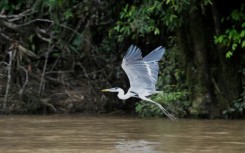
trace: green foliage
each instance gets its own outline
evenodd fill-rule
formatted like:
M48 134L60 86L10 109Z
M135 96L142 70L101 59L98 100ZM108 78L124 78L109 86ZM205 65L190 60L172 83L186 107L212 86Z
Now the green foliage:
M164 92L151 96L151 99L161 104L163 107L166 106L168 106L164 108L170 111L168 112L172 112L176 115L180 117L187 116L188 108L189 108L191 103L188 100L189 92L185 89L180 89L180 87L174 86L166 86L163 90ZM164 114L158 107L151 103L145 101L141 101L137 103L136 104L136 112L141 116L147 117L154 116L164 115Z
M225 48L227 48L226 57L227 58L231 58L236 50L236 52L244 50L245 46L245 15L244 10L245 5L243 3L240 8L241 9L236 9L232 11L228 17L224 18L222 18L221 22L226 23L231 23L231 25L226 29L225 29L224 33L221 34L213 37L216 44L220 44L221 45ZM245 94L245 89L243 86L243 93L241 94L241 98L237 99L238 100L233 101L232 105L228 105L226 109L222 111L223 116L226 118L236 118L241 117L244 115L245 107L245 98L244 100ZM241 62L243 62L243 58Z
M131 36L131 39L136 40L140 37L145 37L146 33L147 34L153 33L155 35L159 35L160 31L157 24L157 20L153 19L153 16L158 13L157 12L161 10L161 8L162 4L160 2L156 1L152 2L144 1L144 3L138 6L136 6L136 4L131 5L127 4L125 6L120 13L119 20L114 28L110 31L110 36L115 35L115 33L118 35L117 38L119 42L123 41L125 37Z
M52 8L60 8L64 5L66 1L64 0L44 0L43 3L47 6L51 7Z
M233 104L226 109L222 111L223 116L227 119L230 118L239 118L243 116L245 112L245 87L243 87L243 91L241 95L241 98L238 99L233 101Z
M17 11L21 9L22 9L23 6L25 6L25 1L21 1L17 3L13 3L9 0L1 0L0 3L0 10L3 10L8 11L12 13L13 11Z
M192 0L185 0L181 1L177 0L167 0L165 3L165 7L162 9L164 13L161 20L164 24L166 27L168 31L173 31L184 23L184 18L185 14L186 14L194 9L195 8L191 6Z
M155 35L161 35L161 29L165 29L169 31L174 31L178 27L184 22L184 18L181 14L187 11L191 8L191 0L185 0L181 1L177 0L169 0L165 1L155 0L154 1L150 0L144 0L140 3L136 2L132 4L126 4L122 9L119 16L119 19L114 27L110 32L110 36L116 36L118 41L120 42L124 41L124 39L129 37L133 40L137 40L150 34Z
M64 16L67 21L68 19L73 17L74 16L71 10L72 9L68 9L64 12Z
M223 17L222 22L230 21L232 24L229 28L226 29L224 33L213 37L216 44L220 44L225 47L229 49L228 50L226 53L226 58L230 58L233 54L238 48L245 48L245 20L244 5L241 5L241 7L238 11L237 9L233 10L229 16L225 19Z
M245 111L245 103L244 99L240 98L240 99L234 101L232 106L227 109L223 110L222 113L226 119L231 118L237 118L242 117Z
M13 6L15 5L10 5L8 0L1 0L0 3L0 9L3 10L1 9L9 10L15 7Z

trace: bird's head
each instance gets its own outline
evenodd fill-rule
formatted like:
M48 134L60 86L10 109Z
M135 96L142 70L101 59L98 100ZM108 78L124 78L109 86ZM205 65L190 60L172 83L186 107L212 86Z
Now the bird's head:
M103 88L102 92L120 92L118 91L122 88L115 87L114 88L104 89Z

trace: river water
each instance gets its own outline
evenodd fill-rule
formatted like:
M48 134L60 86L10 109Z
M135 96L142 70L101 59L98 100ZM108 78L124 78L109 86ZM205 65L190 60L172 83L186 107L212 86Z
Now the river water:
M69 116L61 115L59 116L0 116L0 152L3 153L86 153L245 153L245 120L184 120L180 119L175 122L167 119L144 119L133 117L107 117L95 116L97 117L75 115Z

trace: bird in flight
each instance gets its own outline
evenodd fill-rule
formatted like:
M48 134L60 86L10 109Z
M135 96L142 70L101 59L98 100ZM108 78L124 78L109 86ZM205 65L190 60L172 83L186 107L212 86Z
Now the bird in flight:
M118 98L123 100L127 99L131 97L136 97L154 104L160 108L166 116L173 120L177 119L171 114L160 104L148 98L147 97L153 94L158 93L160 92L158 91L157 91L155 86L157 82L159 68L158 61L160 61L165 51L165 49L161 46L158 47L154 50L144 57L142 57L142 53L140 49L136 46L135 45L131 45L126 53L124 57L121 65L123 69L126 73L129 79L130 84L130 88L129 88L127 93L125 94L124 90L118 87L107 89L101 90L104 92L118 92Z

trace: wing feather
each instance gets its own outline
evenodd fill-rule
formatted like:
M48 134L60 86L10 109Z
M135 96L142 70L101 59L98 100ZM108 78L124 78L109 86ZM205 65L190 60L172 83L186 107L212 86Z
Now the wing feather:
M161 47L161 46L157 48L143 58L142 59L142 54L140 49L137 46L131 45L128 50L123 59L122 66L128 77L130 82L130 88L129 90L134 92L138 94L144 94L148 93L149 95L156 92L155 85L157 82L159 67L158 62L162 57L164 53L164 48Z
M142 52L141 51L137 46L131 45L128 50L124 56L124 58L128 60L128 61L141 60L142 58Z
M162 57L165 52L165 49L161 46L158 47L151 52L142 59L145 61L157 61L161 60Z

